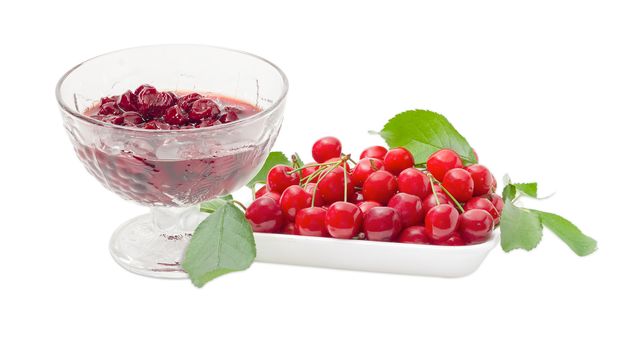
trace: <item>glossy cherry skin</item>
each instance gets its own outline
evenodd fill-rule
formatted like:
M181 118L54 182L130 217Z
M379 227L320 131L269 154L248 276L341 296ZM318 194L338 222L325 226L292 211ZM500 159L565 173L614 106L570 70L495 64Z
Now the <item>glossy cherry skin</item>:
M293 168L289 166L283 165L277 165L270 169L267 175L267 186L270 191L281 193L287 188L293 185L298 185L300 182L300 177L298 172L292 172Z
M297 233L304 236L317 236L328 237L329 233L325 221L327 210L320 207L309 207L300 210L297 214L295 220L295 228Z
M300 210L309 207L311 204L311 195L304 189L298 185L293 185L285 189L281 195L280 202L280 206L283 212L286 219L291 222L294 222L297 214Z
M257 199L249 205L245 213L245 216L250 223L254 232L268 232L275 233L281 231L285 223L284 215L278 203L272 198L263 196Z
M232 111L228 111L220 116L219 121L224 124L239 120L239 118L236 112Z
M369 175L363 186L362 191L364 199L378 202L382 205L386 205L391 197L397 192L397 181L395 176L391 173L383 170L379 170Z
M337 165L346 169L346 171L350 173L350 169L351 170L349 165L347 162L343 161L341 157L334 157L327 160L326 163L340 163Z
M490 200L485 197L474 197L466 202L464 206L464 210L467 211L474 209L481 209L487 211L493 218L494 223L499 219L500 215L499 211L495 207Z
M446 240L433 242L433 244L437 245L446 246L462 246L466 245L466 244L465 240L461 237L459 233L455 232L454 232L452 236L447 239Z
M424 217L427 215L428 211L433 208L440 204L444 204L453 205L449 200L445 194L441 193L437 193L437 195L431 194L424 198L422 202L422 209ZM438 202L437 200L438 197Z
M400 217L395 209L388 207L378 206L380 207L375 207L368 210L364 217L364 231L368 240L377 241L393 241L399 234L402 227Z
M124 111L128 112L132 112L137 111L137 96L131 91L129 90L124 93L118 97L117 102L118 106Z
M493 183L493 176L489 170L484 166L479 164L475 164L469 166L464 169L471 174L474 184L473 196L478 196L487 194L491 191Z
M316 184L314 183L309 183L305 186L305 190L310 196L311 199L314 195L314 190L316 193L314 199L314 206L320 207L323 206L324 202L321 196Z
M397 241L401 243L427 244L431 244L427 237L424 226L411 226L406 228L402 231L398 237Z
M259 198L265 196L265 197L269 197L273 199L277 202L279 203L282 195L276 192L268 191L268 190L267 186L262 186L255 194L255 198Z
M351 174L352 181L355 187L362 187L365 181L369 175L376 171L385 169L381 160L373 158L362 158L357 164L354 168Z
M360 231L363 221L363 215L360 209L355 205L351 203L340 201L330 204L325 217L325 222L329 233L332 237L344 239L350 239L356 236Z
M317 163L323 163L332 158L339 157L341 156L342 148L341 142L337 138L333 137L323 137L315 142L312 148L312 155L314 159Z
M407 168L402 171L397 177L398 187L399 191L402 192L417 196L420 198L424 198L431 193L430 181L427 175L417 169L413 168Z
M287 234L295 235L298 234L294 222L286 222L283 227L280 233Z
M219 106L213 100L206 98L202 98L194 101L188 114L190 119L195 122L200 121L204 119L211 119L219 117L220 111Z
M444 241L451 237L457 229L459 217L458 211L452 206L447 204L441 204L429 210L425 218L425 222L426 234L431 241Z
M387 152L385 156L383 161L385 169L395 175L399 175L403 170L414 166L414 159L412 154L406 149L402 147L398 147L392 149Z
M378 146L371 146L362 151L361 156L360 154L360 159L369 158L371 158L383 160L388 151L385 147L376 145Z
M131 126L135 126L144 122L144 120L142 116L137 112L134 112L130 111L128 112L124 112L120 115L124 118L124 124L127 125Z
M381 206L380 203L373 201L362 201L364 202L357 203L357 205L360 209L364 215L372 208L376 207Z
M422 200L417 196L401 192L394 195L388 202L388 207L395 209L401 219L402 227L406 228L407 227L422 224L424 219L422 204Z
M164 121L171 125L184 125L188 123L189 119L184 111L177 105L170 107L165 111L164 117Z
M191 93L178 98L178 104L185 112L189 113L192 107L194 102L204 97L201 94L197 93Z
M494 221L491 215L487 211L480 209L472 209L465 212L460 216L459 227L459 232L464 240L470 243L478 243L485 242L490 236L494 227Z
M463 169L459 168L455 168L450 170L445 173L442 184L446 191L450 193L457 201L461 202L465 202L472 198L473 194L474 187L474 183L470 173Z
M347 186L347 195L350 199L354 193L354 189L350 175L347 174L341 166L334 169L318 182L318 190L325 204L328 204L344 200L344 194L345 182Z
M491 202L498 212L499 216L498 218L495 218L495 226L499 224L500 218L504 205L504 203L502 199L498 194L493 193L488 196L488 197Z
M304 179L308 178L310 176L316 172L319 168L318 164L315 165L311 163L310 164L306 164L304 168L301 169L301 178ZM317 182L318 178L318 174L317 176L313 177L310 182L313 183Z
M427 160L426 165L428 170L434 177L440 181L442 181L445 174L448 171L455 168L462 168L462 162L460 158L457 153L449 149L442 149L432 154Z

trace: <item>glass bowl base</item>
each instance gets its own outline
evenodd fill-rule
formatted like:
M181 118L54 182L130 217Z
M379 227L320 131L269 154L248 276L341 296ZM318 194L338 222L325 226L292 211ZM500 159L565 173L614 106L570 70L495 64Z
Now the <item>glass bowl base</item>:
M115 261L128 271L145 276L164 278L187 278L187 274L182 270L181 263L185 249L191 238L194 229L206 215L195 211L191 209L182 214L174 213L170 218L156 211L168 211L174 209L153 209L151 213L136 217L123 223L113 234L110 241L110 252ZM160 223L171 222L181 219L167 228Z

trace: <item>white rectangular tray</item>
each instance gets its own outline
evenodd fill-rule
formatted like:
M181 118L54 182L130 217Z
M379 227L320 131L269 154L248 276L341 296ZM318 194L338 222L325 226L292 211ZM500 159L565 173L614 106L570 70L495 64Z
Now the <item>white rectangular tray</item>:
M465 246L440 246L358 240L350 240L282 234L264 233L254 233L257 251L256 261L271 263L285 264L388 273L444 277L460 277L468 275L476 271L487 255L496 245L500 238L499 232L495 231L489 241L481 244Z

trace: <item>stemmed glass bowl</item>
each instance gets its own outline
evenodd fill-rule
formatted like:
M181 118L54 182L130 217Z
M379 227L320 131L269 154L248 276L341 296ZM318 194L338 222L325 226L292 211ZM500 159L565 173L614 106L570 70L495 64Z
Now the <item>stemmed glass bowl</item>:
M202 45L162 45L126 49L102 55L81 63L66 73L58 82L56 95L66 129L77 155L88 171L108 189L122 197L150 208L150 213L132 219L122 224L114 233L110 242L110 253L119 264L130 271L149 276L179 278L186 276L180 265L184 251L194 229L205 216L199 209L200 203L232 192L246 184L257 172L266 158L277 136L282 123L288 83L284 73L269 61L248 53ZM119 95L142 84L150 84L162 91L213 93L247 102L260 109L259 113L230 123L195 129L161 130L148 130L110 124L86 116L85 111L105 96Z

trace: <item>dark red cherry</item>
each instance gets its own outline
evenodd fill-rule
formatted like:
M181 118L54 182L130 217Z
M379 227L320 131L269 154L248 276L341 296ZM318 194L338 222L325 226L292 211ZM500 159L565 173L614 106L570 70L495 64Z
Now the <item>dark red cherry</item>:
M164 119L165 122L171 125L184 125L188 123L189 119L184 111L177 105L170 107L165 111Z
M400 232L402 227L400 217L396 210L393 208L380 206L382 207L375 207L368 210L364 217L364 231L368 239L374 241L392 241L397 237Z
M457 228L459 216L458 211L453 206L446 204L441 204L430 209L425 218L425 222L426 234L431 241L443 241L453 236Z
M177 103L185 112L189 113L191 109L194 102L204 97L201 94L197 93L191 93L186 95L179 97Z
M134 93L136 96L140 94L144 91L146 91L146 93L155 93L157 92L156 88L151 85L145 84L142 85L135 89Z
M398 237L397 241L401 243L427 244L431 244L427 237L424 226L411 226L406 228L402 231Z
M419 170L414 168L407 168L400 173L397 178L399 191L418 196L420 198L424 198L431 193L430 181L427 175Z
M270 191L281 193L287 188L293 185L297 185L300 183L300 179L299 172L292 172L293 168L289 166L283 165L276 165L268 172L267 177L267 185Z
M484 195L490 193L492 188L494 179L492 175L489 170L484 166L479 164L475 164L469 166L464 169L469 172L473 180L474 184L474 188L473 195L476 196Z
M471 243L478 243L485 242L490 236L494 227L492 216L487 211L480 209L472 209L465 212L460 216L459 227L459 231L463 239Z
M451 194L457 201L461 202L465 202L472 198L473 194L474 187L474 183L470 173L463 169L459 168L455 168L446 172L443 179L442 184L445 190Z
M402 227L407 227L422 224L424 219L422 204L422 200L417 196L404 193L397 193L388 201L388 206L395 209L397 213L398 213L402 223Z
M137 112L129 111L130 112L125 112L121 115L124 119L124 124L130 126L135 126L140 124L144 122L144 120L141 115Z
M344 239L350 239L356 236L360 231L363 221L363 215L361 211L358 207L351 203L340 201L330 204L325 217L325 222L329 233L332 237Z
M169 130L171 126L167 123L157 120L152 120L147 122L143 125L144 129L153 130Z
M118 97L118 106L124 111L128 112L132 112L137 111L137 96L131 91L129 90L124 93Z
M219 121L224 124L239 120L239 119L238 115L234 112L232 111L230 111L225 113L220 117Z
M300 210L309 207L311 204L311 195L298 185L292 185L287 188L281 195L280 202L280 206L287 220L293 223L297 214Z
M257 199L249 205L246 211L245 216L252 226L253 230L256 232L280 232L285 222L284 215L278 203L270 197L262 197Z
M295 227L298 234L305 236L320 236L325 237L329 236L328 230L325 221L327 210L320 207L308 207L300 210L297 214L295 220Z
M381 146L371 146L362 151L362 152L360 156L360 159L369 158L371 158L383 160L388 151L385 147Z
M157 92L157 90L148 88L143 90L137 94L137 110L142 114L145 119L150 119L162 116L166 111L166 110L174 105L176 101L176 97L170 92Z
M414 166L414 160L413 156L410 151L402 147L398 147L392 149L387 152L385 156L383 161L385 169L395 175L399 175L403 170Z
M115 102L108 102L101 105L98 112L99 115L120 115L122 112L117 106Z
M341 142L337 138L333 137L323 137L315 142L312 148L312 155L314 159L317 163L323 163L332 158L339 157L341 156L342 148Z
M210 99L206 98L202 98L193 102L191 109L189 113L189 118L193 121L197 122L206 119L216 119L219 117L220 111L219 107L216 102Z
M362 190L364 199L378 202L382 205L386 205L391 197L397 192L397 181L395 177L392 173L383 170L379 170L369 175L365 181Z

